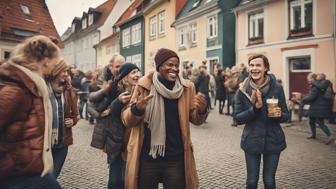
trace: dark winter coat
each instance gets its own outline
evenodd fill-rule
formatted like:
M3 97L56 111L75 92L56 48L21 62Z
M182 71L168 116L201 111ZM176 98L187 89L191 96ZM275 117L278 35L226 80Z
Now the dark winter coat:
M310 94L302 99L302 103L306 104L310 104L309 111L309 115L310 117L323 118L327 118L330 116L331 110L331 105L330 100L326 99L324 95L327 89L330 85L330 81L326 80L321 80L323 81L314 81L312 85L312 87L310 91Z
M207 96L209 95L209 86L210 76L208 75L202 75L202 74L198 76L195 82L195 84L196 92L200 92Z
M226 96L226 93L224 85L224 77L222 75L218 75L218 77L217 75L215 79L216 83L216 99L221 100L225 100Z
M235 98L235 117L238 124L246 124L241 138L241 147L245 152L254 154L269 153L279 153L286 148L286 144L285 137L284 133L280 125L281 122L286 122L289 118L289 113L286 105L286 101L284 93L282 86L277 83L274 76L269 74L271 79L270 81L268 90L263 94L263 105L261 109L256 109L254 105L251 100L252 88L249 83L249 77L241 84L239 89L236 94ZM279 99L279 104L278 104L282 111L282 116L279 118L269 118L267 115L267 109L266 100L273 97Z

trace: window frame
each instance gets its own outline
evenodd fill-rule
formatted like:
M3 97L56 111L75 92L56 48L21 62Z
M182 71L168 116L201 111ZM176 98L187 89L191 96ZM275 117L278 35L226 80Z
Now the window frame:
M87 27L87 18L84 18L82 21L82 29L86 29Z
M94 15L92 14L93 13L89 14L88 20L88 24L89 26L93 24L94 19Z
M149 29L150 33L149 31L150 38L156 38L157 32L157 27L158 25L157 22L158 24L157 20L157 16L155 15L151 17L150 18L149 27L150 27Z
M140 43L141 43L141 23L138 23L132 26L132 45L134 45Z
M131 44L131 40L130 27L126 28L122 31L122 38L123 36L122 43L122 47L125 48L130 46Z
M288 0L288 28L289 34L288 39L300 37L313 36L313 31L314 21L313 16L314 18L314 0ZM311 9L311 27L306 26L306 20L305 7L307 4L311 4L312 8ZM300 8L300 27L298 28L295 27L295 23L294 10L295 6Z
M197 26L197 22L193 22L195 23L191 23L190 26L190 39L192 44L197 44L197 29L198 31Z
M166 23L165 25L166 21L166 14L165 10L158 13L158 28L159 26L158 31L159 35L161 35L165 34L166 29L165 27ZM162 26L164 27L161 27ZM161 30L162 29L164 30Z
M247 13L248 21L247 19L248 25L248 45L253 45L257 44L264 43L265 29L265 14L264 9L257 9L259 10L252 11ZM260 32L259 24L259 20L260 20L262 19L263 26L262 27L262 32Z
M218 18L217 13L216 15L212 15L207 18L207 38L210 39L216 38L218 35ZM211 36L211 26L215 27L213 29L213 33ZM213 19L213 21L210 20Z
M184 27L180 27L178 30L178 45L179 49L181 49L186 48L187 44L187 26L182 26Z
M31 15L31 13L29 7L26 5L21 5L23 4L20 5L22 12L26 15Z

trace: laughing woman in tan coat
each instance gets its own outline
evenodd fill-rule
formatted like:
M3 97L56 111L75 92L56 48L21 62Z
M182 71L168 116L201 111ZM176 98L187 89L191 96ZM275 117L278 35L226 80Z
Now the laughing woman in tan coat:
M190 135L190 126L189 122L198 125L203 123L206 116L206 101L204 95L200 94L195 95L195 88L193 83L178 76L179 70L179 58L176 53L168 49L160 49L155 56L156 71L141 78L133 93L129 106L122 112L122 119L126 127L131 127L131 132L127 148L127 158L125 176L125 189L158 189L158 182L162 182L165 189L194 189L198 188L198 179Z

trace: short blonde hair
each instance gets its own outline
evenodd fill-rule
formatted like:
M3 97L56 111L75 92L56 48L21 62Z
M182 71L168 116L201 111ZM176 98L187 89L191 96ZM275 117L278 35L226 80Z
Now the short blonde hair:
M49 38L45 36L39 35L28 38L21 43L16 46L9 59L10 62L21 65L28 68L29 69L34 71L38 70L38 63L44 59L45 58L53 59L58 54L60 54L60 50L56 44Z

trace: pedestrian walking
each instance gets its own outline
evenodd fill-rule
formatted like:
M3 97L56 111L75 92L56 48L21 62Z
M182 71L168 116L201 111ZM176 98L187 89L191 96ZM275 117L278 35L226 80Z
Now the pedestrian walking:
M195 88L192 82L179 77L179 57L174 51L163 48L156 53L155 58L156 71L150 73L141 78L136 86L128 106L122 113L122 119L126 127L131 128L130 136L127 148L127 156L125 176L125 189L158 189L158 182L163 182L164 189L194 189L198 188L198 179L190 136L190 128L189 121L197 125L202 124L207 114L206 107L206 100L203 94L195 94Z
M50 75L50 72L60 59L60 49L47 37L39 35L27 39L23 42L17 45L11 55L10 59L5 63L0 66L0 118L0 188L5 189L24 189L28 188L41 189L49 188L52 189L60 189L61 187L53 175L53 160L51 152L52 109L50 104L48 88L44 79L44 75Z
M220 101L219 102L219 114L223 114L223 111L226 97L226 93L224 85L224 80L223 71L220 67L217 71L217 75L215 79L216 83L216 100Z
M77 94L75 90L71 85L71 81L68 74L68 66L62 58L54 67L51 72L50 79L48 82L49 86L50 100L52 107L53 116L52 125L52 152L54 167L54 175L57 179L60 174L68 152L68 146L73 144L72 127L76 125L79 119L79 113L77 105Z
M327 142L332 139L330 130L324 123L324 119L328 119L331 114L331 100L326 98L325 95L329 86L330 86L330 81L322 77L318 75L316 75L316 80L312 81L310 81L311 83L311 87L310 94L302 99L301 102L304 104L309 104L309 113L308 111L309 119L309 124L311 129L312 135L306 139L316 139L316 125L317 123L322 130L329 138Z
M241 148L245 151L246 169L247 173L246 184L246 189L257 189L258 185L261 156L263 159L263 180L265 189L276 189L276 184L275 177L281 152L286 148L285 136L280 124L281 123L287 121L289 117L289 113L286 106L286 100L282 86L278 84L274 75L267 73L270 69L268 59L263 55L258 54L250 57L248 62L249 70L249 77L244 80L236 94L235 107L235 116L238 124L245 124L241 139Z

